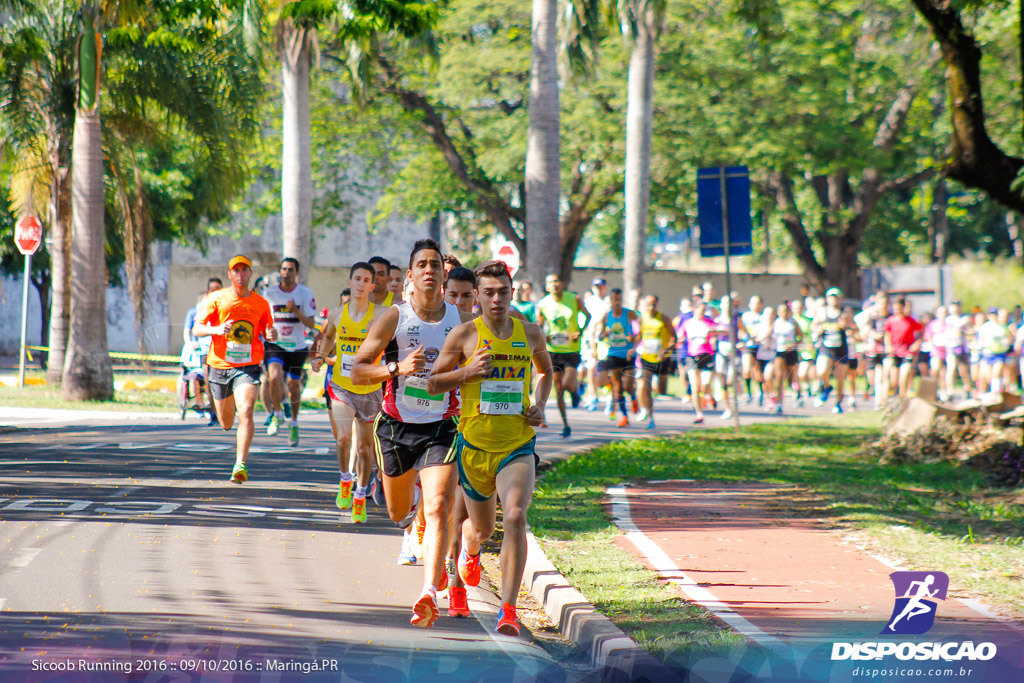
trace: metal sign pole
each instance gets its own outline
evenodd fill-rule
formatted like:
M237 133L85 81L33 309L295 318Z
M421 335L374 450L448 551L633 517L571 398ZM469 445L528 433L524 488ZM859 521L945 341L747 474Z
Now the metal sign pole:
M725 263L726 289L724 296L729 300L729 318L727 322L729 326L732 349L732 358L727 359L725 379L726 393L726 404L730 403L728 375L731 369L734 376L732 387L731 398L734 428L738 431L740 426L738 396L738 374L733 367L738 356L738 348L737 331L735 323L736 318L731 299L730 240L726 177L726 167L719 167L719 174L721 197L723 239Z
M27 338L28 308L29 283L30 275L31 254L25 255L25 264L23 290L22 315L21 334L19 362L19 388L24 388L25 384L25 361Z

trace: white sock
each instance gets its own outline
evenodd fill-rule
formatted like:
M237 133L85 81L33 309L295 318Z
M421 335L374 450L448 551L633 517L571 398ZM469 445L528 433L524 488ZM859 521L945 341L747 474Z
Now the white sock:
M293 427L298 427L298 420L294 418L293 417L290 421L290 426Z
M354 479L350 472L342 472L340 475L340 482L350 482Z
M367 493L367 487L363 486L358 486L355 492L354 497L359 498L365 498Z

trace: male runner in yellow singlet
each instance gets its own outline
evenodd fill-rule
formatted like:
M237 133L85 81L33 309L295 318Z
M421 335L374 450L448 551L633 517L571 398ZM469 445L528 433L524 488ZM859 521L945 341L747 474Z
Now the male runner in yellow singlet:
M383 391L380 386L355 384L350 380L353 361L373 322L386 308L369 302L369 297L374 287L375 271L369 263L359 262L352 266L347 284L352 294L348 303L330 311L312 365L314 372L318 371L329 352L333 340L336 350L336 360L328 390L331 394L332 411L337 429L337 450L340 473L339 491L336 497L336 506L343 510L351 508L352 522L360 523L366 522L366 496L370 487L374 457L373 423L380 411ZM356 431L356 448L353 456L356 477L354 482L349 465L353 423Z
M504 533L501 553L502 605L496 630L504 635L518 635L520 629L516 614L517 597L526 561L526 514L534 488L536 460L534 426L540 426L552 383L552 367L544 335L538 326L509 317L513 283L501 261L487 261L475 269L481 317L456 327L449 335L427 383L428 392L445 392L460 386L461 415L455 447L460 480L469 517L462 526L462 549L457 567L464 583L474 586L480 584L480 547L494 532L497 494L501 501ZM537 372L536 404L530 403L531 368Z

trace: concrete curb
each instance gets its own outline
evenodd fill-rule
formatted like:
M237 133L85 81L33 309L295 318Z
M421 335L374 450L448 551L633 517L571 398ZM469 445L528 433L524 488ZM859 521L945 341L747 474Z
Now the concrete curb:
M596 610L583 595L573 588L548 559L533 534L527 531L528 552L523 583L565 637L577 644L589 657L592 665L597 669L603 682L622 683L637 681L679 681L679 675L641 648L605 616Z

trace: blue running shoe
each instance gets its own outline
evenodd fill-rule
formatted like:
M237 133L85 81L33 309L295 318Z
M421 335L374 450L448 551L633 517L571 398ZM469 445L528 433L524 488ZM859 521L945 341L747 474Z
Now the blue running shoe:
M569 438L571 435L571 429L569 426L565 426L562 431L561 434L562 438Z

